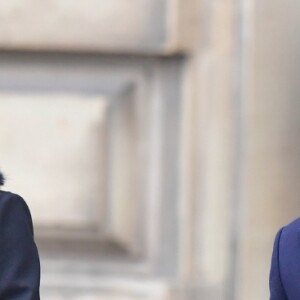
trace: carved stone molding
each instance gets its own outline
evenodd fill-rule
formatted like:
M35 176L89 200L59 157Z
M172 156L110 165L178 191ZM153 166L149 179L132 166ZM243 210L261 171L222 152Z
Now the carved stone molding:
M179 87L176 83L180 75L180 58L164 59L140 58L123 58L76 55L36 55L16 54L0 54L0 148L1 166L8 177L6 189L17 192L25 198L31 209L35 223L35 231L46 275L56 265L55 273L73 269L74 274L90 276L94 274L128 275L137 274L163 276L176 276L178 269L177 261L179 249L178 190L179 165L178 167L180 102Z
M190 28L183 28L189 18L182 13L188 11L181 8L183 4L176 0L132 0L128 1L118 0L88 0L84 1L56 0L49 0L38 2L31 0L23 1L8 1L0 3L0 48L5 49L50 50L77 51L99 51L125 53L123 52L144 53L179 53L187 46L187 37L190 33ZM192 1L186 0L184 4Z

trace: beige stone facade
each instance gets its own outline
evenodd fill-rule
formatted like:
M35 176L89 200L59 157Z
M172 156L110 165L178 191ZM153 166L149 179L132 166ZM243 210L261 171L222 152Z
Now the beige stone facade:
M57 1L12 0L0 3L0 166L7 177L7 189L21 194L29 204L34 218L36 236L42 259L42 299L49 300L259 300L268 299L268 276L273 239L279 228L300 214L299 188L300 146L298 131L300 120L298 61L300 7L296 1L252 0L119 0Z

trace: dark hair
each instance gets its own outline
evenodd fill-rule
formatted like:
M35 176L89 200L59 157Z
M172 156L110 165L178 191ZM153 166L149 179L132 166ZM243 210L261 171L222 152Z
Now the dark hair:
M5 178L2 172L0 170L0 186L3 185L4 185L5 179Z

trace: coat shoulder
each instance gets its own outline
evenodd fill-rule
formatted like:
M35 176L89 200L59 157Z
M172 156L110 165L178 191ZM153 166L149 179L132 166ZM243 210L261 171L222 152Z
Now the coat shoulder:
M282 229L281 235L280 239L282 245L283 244L290 246L289 247L293 246L294 247L300 247L300 218L298 218L285 225Z
M0 207L1 207L6 204L9 204L9 206L25 206L26 208L28 207L23 197L16 193L9 191L0 190Z
M278 275L279 280L283 287L284 293L286 294L286 298L270 298L273 299L299 299L300 291L300 285L298 284L300 279L300 218L297 218L283 227L279 233L276 238L274 249L274 257L272 261L272 266L276 271ZM273 284L273 291L280 285Z
M284 226L283 231L283 232L298 231L300 230L300 217L298 218L297 218L286 225Z

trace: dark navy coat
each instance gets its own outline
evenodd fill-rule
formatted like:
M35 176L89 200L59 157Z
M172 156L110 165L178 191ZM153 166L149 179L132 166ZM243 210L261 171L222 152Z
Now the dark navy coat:
M40 265L38 251L34 240L33 231L33 226L30 212L28 207L22 197L16 194L9 192L0 190L0 300L39 300L40 270ZM0 185L3 185L3 176L0 172Z
M274 244L271 266L270 277L270 300L300 300L300 218L299 218L284 227L277 233Z

